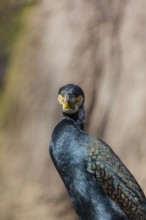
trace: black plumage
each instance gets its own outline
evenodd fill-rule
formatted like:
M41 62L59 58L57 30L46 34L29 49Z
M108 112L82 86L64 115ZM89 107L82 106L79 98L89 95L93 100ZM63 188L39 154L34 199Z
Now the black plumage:
M53 161L67 189L74 207L81 220L124 220L128 219L139 220L146 220L146 199L142 190L132 175L118 157L106 143L89 135L83 131L84 123L84 94L81 88L73 84L69 84L62 87L59 91L58 98L59 102L63 107L63 118L54 129L50 144L50 153Z

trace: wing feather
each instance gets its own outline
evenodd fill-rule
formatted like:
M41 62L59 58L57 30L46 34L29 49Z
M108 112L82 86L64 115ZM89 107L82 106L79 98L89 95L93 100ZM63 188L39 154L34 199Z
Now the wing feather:
M130 219L137 220L146 220L146 199L144 194L138 183L130 172L118 157L106 143L99 139L95 139L93 138L87 143L88 145L88 151L89 157L87 170L94 175L95 175L98 180L102 186L104 191L108 194L109 197L115 201Z

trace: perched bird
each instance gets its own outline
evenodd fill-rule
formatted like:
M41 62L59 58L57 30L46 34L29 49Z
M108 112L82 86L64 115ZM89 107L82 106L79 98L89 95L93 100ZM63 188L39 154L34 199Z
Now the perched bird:
M84 127L85 114L84 111L84 103L85 97L83 91L78 85L68 84L59 89L58 98L59 103L62 105L63 111L63 118L57 125L54 130L51 138L50 147L50 153L53 161L67 189L71 200L80 220L129 220L127 219L136 220L146 220L146 198L141 188L133 176L122 162L109 146L103 141L89 135L83 131Z

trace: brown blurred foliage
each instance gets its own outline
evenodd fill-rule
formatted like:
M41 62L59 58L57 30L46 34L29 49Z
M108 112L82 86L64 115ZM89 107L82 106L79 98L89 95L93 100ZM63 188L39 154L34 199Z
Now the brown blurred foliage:
M56 100L59 87L67 83L77 83L83 88L86 96L86 130L91 134L104 139L114 150L132 172L146 193L146 137L145 133L146 127L146 64L145 60L146 50L146 0L122 0L69 0L42 0L25 15L25 27L14 46L12 50L6 77L5 88L1 91L0 104L0 193L0 220L7 220L72 220L77 219L60 178L52 163L48 151L48 147L52 130L61 117L61 111Z

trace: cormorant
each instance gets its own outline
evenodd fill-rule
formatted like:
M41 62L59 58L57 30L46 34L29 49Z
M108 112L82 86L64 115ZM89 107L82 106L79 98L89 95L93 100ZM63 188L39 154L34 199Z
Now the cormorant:
M72 84L67 84L59 89L58 98L59 103L63 106L63 119L58 123L53 132L50 144L50 153L53 161L66 187L71 200L80 220L129 220L127 219L136 220L146 220L146 198L141 188L133 176L119 158L105 142L89 135L83 131L84 127L85 114L84 113L84 103L85 97L83 91L79 86Z

